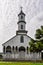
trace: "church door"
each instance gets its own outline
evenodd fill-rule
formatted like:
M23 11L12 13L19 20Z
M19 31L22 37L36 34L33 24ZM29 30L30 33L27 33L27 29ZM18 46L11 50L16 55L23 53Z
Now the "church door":
M21 60L25 59L25 49L22 45L19 49L19 59Z

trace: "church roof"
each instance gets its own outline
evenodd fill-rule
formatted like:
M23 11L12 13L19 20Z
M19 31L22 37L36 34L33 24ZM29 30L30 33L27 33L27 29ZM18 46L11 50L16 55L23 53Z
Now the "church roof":
M2 45L8 42L17 36L16 34L15 36L11 38L4 43Z

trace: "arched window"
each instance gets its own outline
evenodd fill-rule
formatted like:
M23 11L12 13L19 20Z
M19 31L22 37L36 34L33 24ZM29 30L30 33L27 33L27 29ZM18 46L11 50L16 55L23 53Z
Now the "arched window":
M13 52L14 50L14 45L12 48Z
M21 25L21 29L23 29L23 25Z
M5 53L5 45L3 48L3 52Z
M16 45L16 47L16 52L18 49Z
M28 53L29 49L28 51L28 45L27 48L27 55Z
M21 36L20 41L22 44L24 42L24 38L25 37Z
M11 47L9 46L6 47L6 52L12 53L11 52Z
M19 46L19 51L24 51L25 53L25 47L21 46L20 48Z

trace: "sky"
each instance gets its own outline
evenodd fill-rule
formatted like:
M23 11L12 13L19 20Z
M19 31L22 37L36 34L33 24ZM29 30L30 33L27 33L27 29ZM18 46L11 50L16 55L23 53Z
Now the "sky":
M41 25L43 25L43 0L0 0L0 52L2 52L3 46L2 48L2 44L11 38L16 35L16 30L18 30L18 24L17 26L18 19L18 15L20 11L20 7L22 6L23 7L23 11L26 15L25 19L27 24L26 25L26 30L28 30L28 34L31 38L35 39L35 35L36 29L40 28Z

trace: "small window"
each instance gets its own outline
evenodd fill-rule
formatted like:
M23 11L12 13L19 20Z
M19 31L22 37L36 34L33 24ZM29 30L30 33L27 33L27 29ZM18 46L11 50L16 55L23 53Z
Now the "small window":
M25 37L21 36L20 41L22 44L24 42L24 38Z
M23 29L23 25L21 25L21 29Z

